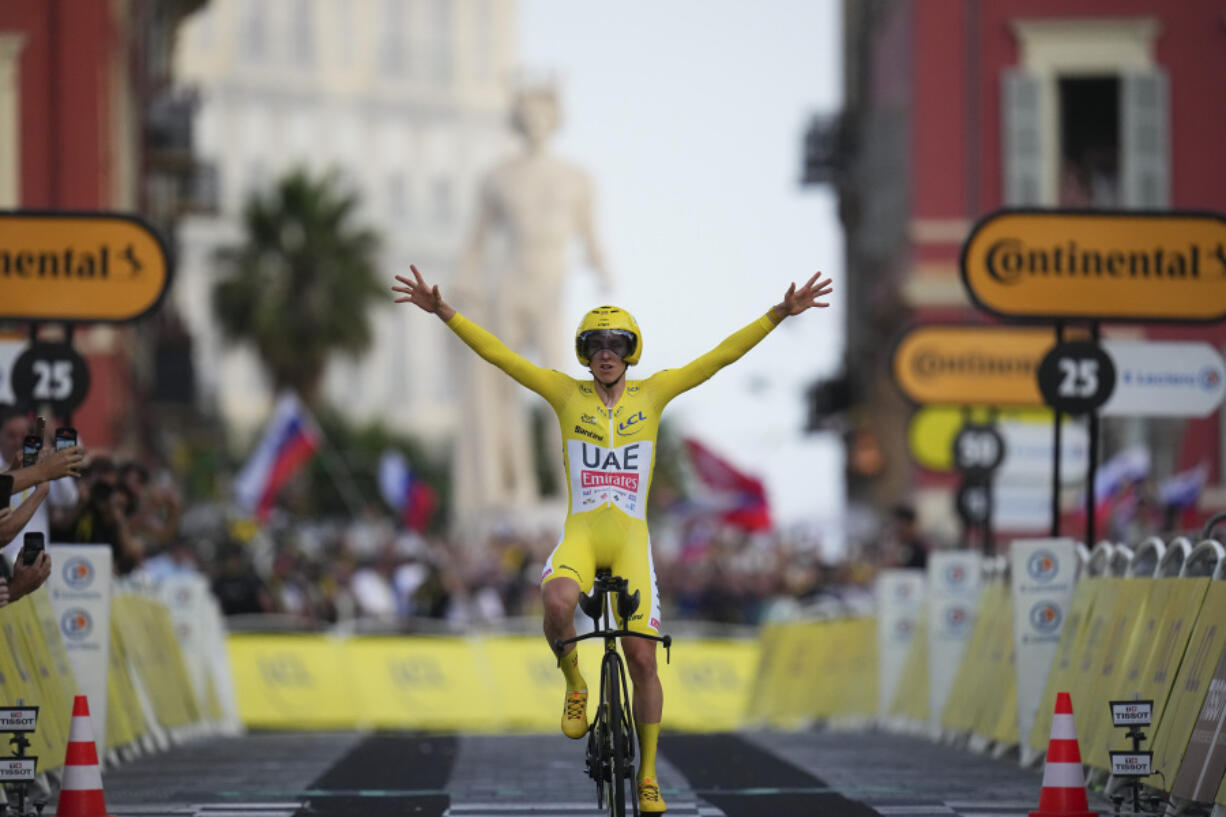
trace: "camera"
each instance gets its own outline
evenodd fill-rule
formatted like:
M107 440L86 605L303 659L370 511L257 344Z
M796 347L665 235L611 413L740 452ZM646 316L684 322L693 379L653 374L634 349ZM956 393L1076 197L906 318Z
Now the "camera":
M28 566L32 565L36 560L39 554L45 550L45 535L41 532L29 532L25 534L21 556L23 565Z
M6 473L0 474L0 508L4 508L9 507L11 500L11 496L14 483L13 475Z
M55 450L57 451L76 446L78 442L77 432L75 428L69 427L59 427L55 433Z
M114 486L107 482L100 480L93 483L90 488L90 498L94 503L103 504L109 501L114 491Z

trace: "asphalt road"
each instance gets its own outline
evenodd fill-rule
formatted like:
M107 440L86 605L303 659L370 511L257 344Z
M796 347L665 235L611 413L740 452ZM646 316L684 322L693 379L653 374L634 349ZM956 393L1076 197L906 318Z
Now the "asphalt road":
M583 769L583 743L553 735L495 736L405 733L251 733L246 736L204 739L138 758L103 771L108 813L115 816L194 815L213 817L383 815L482 817L597 815L594 787ZM663 734L658 769L669 815L807 817L944 817L1023 817L1037 806L1043 770L921 738L880 733L813 730L793 733ZM1091 795L1091 808L1109 812L1107 804Z

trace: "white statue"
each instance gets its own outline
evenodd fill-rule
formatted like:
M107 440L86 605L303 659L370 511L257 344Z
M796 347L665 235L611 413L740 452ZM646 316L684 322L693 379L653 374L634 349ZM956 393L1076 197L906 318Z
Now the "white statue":
M544 84L522 88L515 96L511 125L523 137L524 150L498 163L482 181L475 224L458 271L457 282L460 305L497 334L511 348L549 368L562 369L571 358L572 328L564 324L563 297L573 242L579 240L603 294L612 286L594 231L592 182L580 168L549 153L546 143L560 125L560 109L555 88ZM458 439L455 462L456 508L459 516L499 514L512 517L541 500L535 471L529 409L514 383L482 361L465 361L470 368L463 378L464 424ZM556 489L565 495L561 452L557 452L554 468ZM503 251L488 259L491 244ZM547 441L554 438L551 428L545 432Z

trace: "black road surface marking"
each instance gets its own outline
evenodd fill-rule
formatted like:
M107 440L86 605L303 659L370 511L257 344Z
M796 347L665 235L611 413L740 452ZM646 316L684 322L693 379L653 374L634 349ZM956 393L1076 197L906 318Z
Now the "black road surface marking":
M441 817L450 805L450 797L443 791L450 778L457 751L457 739L455 735L395 734L372 735L357 745L311 785L312 797L296 817L340 817L344 815L361 815L365 817L390 817L407 814L416 817ZM405 789L421 793L407 795L401 794ZM337 795L319 794L335 790Z
M866 805L831 791L819 791L828 788L823 780L764 750L732 734L694 735L667 734L660 738L660 750L685 776L696 795L722 810L729 817L814 817L878 817L877 813ZM663 781L666 801L670 781Z

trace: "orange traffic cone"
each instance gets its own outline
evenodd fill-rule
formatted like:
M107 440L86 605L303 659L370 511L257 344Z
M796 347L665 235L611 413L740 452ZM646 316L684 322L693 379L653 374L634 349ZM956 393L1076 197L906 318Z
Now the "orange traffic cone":
M89 713L88 701L86 695L76 695L74 702L61 789L55 817L107 817L101 776Z
M1068 692L1058 692L1055 707L1038 810L1029 812L1029 817L1097 817L1097 813L1089 810L1085 785L1070 696Z

